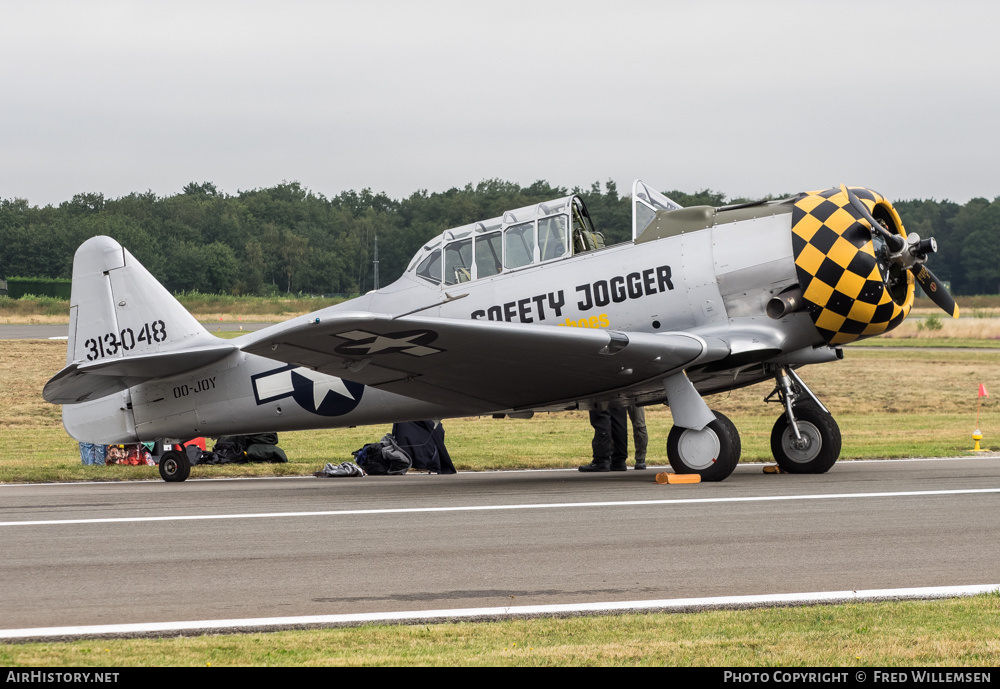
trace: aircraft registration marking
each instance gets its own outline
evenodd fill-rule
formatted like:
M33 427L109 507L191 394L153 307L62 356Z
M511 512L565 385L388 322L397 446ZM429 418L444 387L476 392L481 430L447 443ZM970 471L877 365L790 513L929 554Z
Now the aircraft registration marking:
M173 395L175 399L215 389L216 385L216 377L213 376L199 380L194 384L177 386L173 388Z
M118 333L112 332L93 338L87 339L84 343L84 347L89 350L86 359L92 361L117 354L119 350L129 351L137 347L139 343L144 342L148 344L163 342L167 337L164 320L157 320L149 323L145 323L137 336L132 328L125 328Z
M574 290L578 295L577 310L588 311L597 307L604 307L612 303L619 303L673 290L672 271L668 264L575 286ZM563 289L507 302L476 310L469 315L474 320L485 319L499 321L529 323L562 317L563 308L566 304L566 297ZM579 324L574 320L568 319L560 325Z

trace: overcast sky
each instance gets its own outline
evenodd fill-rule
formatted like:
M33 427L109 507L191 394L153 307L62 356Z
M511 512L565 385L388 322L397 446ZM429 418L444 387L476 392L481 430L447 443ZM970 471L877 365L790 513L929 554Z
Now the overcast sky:
M729 2L601 1L381 2L0 1L0 198L26 197L33 205L56 204L81 192L174 194L190 181L210 181L228 193L294 180L325 196L367 187L399 199L419 189L438 191L494 177L525 184L541 179L567 187L614 179L624 193L635 176L660 189L715 189L734 197L801 191L846 183L871 187L892 198L932 198L959 201L1000 195L1000 2Z

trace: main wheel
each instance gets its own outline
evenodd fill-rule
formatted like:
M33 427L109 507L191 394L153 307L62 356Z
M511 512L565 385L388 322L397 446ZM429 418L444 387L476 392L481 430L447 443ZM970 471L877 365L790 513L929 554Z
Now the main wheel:
M679 474L700 474L702 481L721 481L728 477L735 469L741 453L741 443L739 435L733 423L722 413L715 411L716 419L700 431L674 426L668 435L667 446L668 459L675 472Z
M785 472L801 474L812 473L825 473L832 467L839 457L842 442L840 429L833 417L811 404L804 404L793 407L793 411L802 441L796 439L795 434L785 414L777 419L772 430L771 439L772 453L779 467Z
M161 455L159 463L159 472L164 481L169 482L181 482L186 480L190 474L191 466L186 453L170 450Z

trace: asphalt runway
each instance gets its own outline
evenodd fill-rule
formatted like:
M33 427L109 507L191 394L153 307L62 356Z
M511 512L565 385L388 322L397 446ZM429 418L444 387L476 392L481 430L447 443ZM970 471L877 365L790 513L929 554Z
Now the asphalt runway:
M367 613L829 591L994 584L1000 581L1000 457L953 460L840 462L827 475L765 475L760 465L743 465L723 483L667 486L652 482L656 471L596 474L560 470L326 479L191 480L185 483L139 482L0 486L0 629ZM212 473L195 467L193 478Z

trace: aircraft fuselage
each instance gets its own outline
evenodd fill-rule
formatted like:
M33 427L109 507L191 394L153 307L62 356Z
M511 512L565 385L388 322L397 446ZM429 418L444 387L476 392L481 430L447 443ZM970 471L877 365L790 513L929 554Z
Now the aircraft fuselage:
M734 222L640 243L626 243L472 281L435 286L408 272L389 287L297 319L303 322L345 311L403 314L413 312L447 318L529 323L542 327L572 327L648 333L685 332L728 340L733 355L760 349L762 341L772 349L788 352L822 343L805 313L791 314L778 322L765 316L767 301L796 282L788 212ZM464 407L433 404L350 382L348 370L339 378L236 350L221 361L181 375L147 382L96 401L64 406L64 419L71 436L102 442L125 442L163 437L182 438L269 430L282 431L363 425L468 415ZM654 383L626 393L639 400L664 398L663 387ZM239 338L241 343L267 337L271 327ZM386 340L379 347L404 347L412 343ZM717 378L705 378L700 387L711 388ZM97 439L94 428L104 429Z

